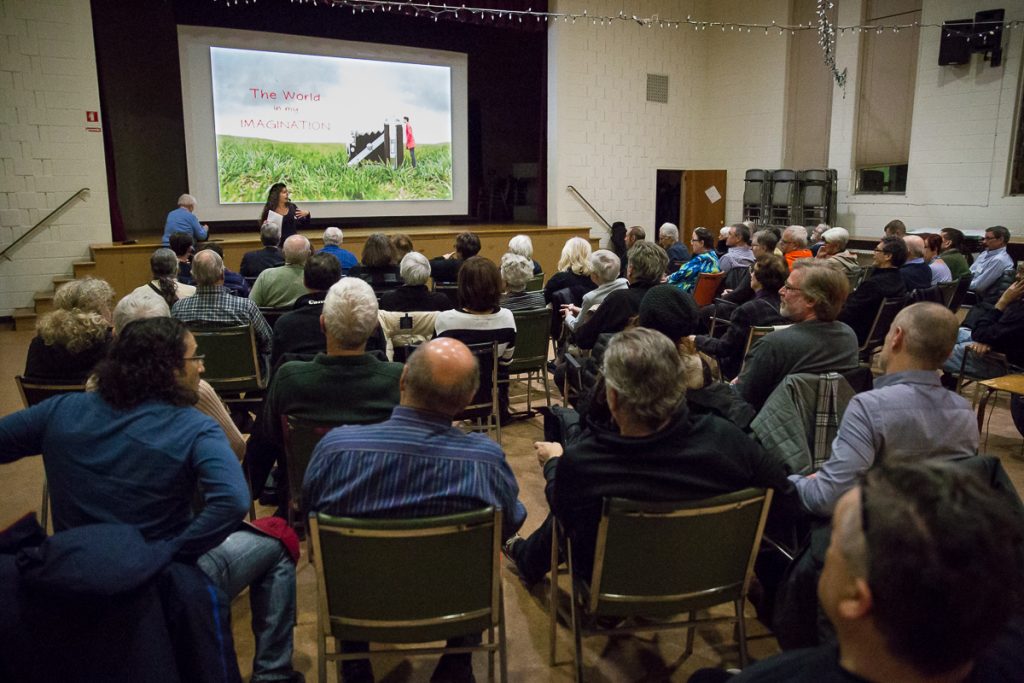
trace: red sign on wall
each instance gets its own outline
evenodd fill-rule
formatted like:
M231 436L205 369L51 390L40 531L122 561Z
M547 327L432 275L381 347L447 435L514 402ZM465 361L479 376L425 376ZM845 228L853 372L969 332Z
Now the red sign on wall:
M90 123L98 122L98 111L86 111L86 121Z

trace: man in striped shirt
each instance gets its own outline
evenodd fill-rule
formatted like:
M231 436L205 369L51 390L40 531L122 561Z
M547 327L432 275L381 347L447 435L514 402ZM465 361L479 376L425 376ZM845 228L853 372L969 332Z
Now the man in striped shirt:
M503 539L513 536L525 520L526 509L518 499L518 485L499 445L480 434L466 434L452 426L452 420L473 398L480 380L476 358L460 340L439 337L421 346L407 361L400 380L401 400L389 419L379 424L340 427L329 432L315 448L303 483L303 500L308 510L341 516L406 518L449 514L492 505L503 509ZM434 675L439 680L473 680L470 654L443 655ZM343 661L343 681L373 681L369 660ZM452 646L479 642L479 633L448 641ZM342 643L346 652L366 651L366 643Z

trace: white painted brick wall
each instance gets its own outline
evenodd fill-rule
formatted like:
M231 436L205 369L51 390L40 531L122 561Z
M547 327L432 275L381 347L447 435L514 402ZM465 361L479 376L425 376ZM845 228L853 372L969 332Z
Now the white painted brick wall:
M67 212L12 254L12 262L0 261L0 316L10 315L14 309L31 305L34 292L50 290L53 276L71 275L73 261L89 257L89 243L111 241L102 135L86 131L86 111L100 111L90 5L89 0L0 0L0 249L6 246L82 187L92 190L85 202L76 202Z

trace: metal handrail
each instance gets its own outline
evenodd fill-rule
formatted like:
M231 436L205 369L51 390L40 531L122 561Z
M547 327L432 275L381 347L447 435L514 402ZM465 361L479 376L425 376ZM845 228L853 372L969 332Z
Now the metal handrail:
M601 220L610 231L611 229L611 225L590 203L573 185L568 185L567 189L573 192L577 196L579 200L583 202L589 210Z
M83 187L68 199L42 219L0 252L0 256L11 262L11 258L7 254L25 240L31 236L40 228L44 226L57 216L64 212L69 205L77 199L83 198L90 192L90 188Z

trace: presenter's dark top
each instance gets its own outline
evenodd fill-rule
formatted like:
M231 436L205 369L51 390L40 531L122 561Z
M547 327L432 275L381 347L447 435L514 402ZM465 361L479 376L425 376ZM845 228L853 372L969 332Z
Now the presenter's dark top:
M304 229L308 228L312 214L308 214L302 218L296 218L296 212L298 208L294 203L288 202L286 205L288 210L282 221L281 232L281 244L289 237L297 233L298 229Z

